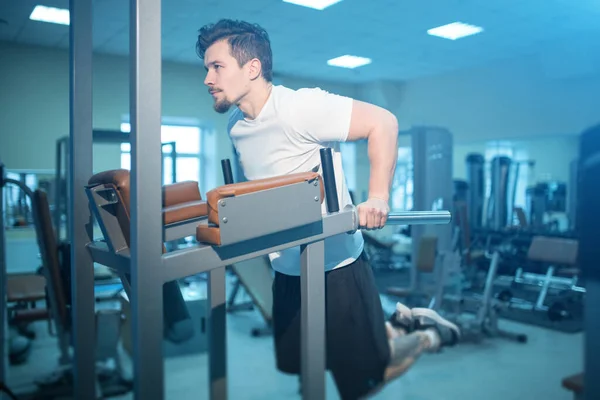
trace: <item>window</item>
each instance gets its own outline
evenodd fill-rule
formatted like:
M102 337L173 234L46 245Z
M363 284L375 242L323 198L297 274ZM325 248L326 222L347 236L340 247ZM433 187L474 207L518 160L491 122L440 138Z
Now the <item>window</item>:
M413 171L412 150L408 147L400 147L398 150L398 156L392 189L391 200L391 206L392 210L409 210L413 208Z
M163 124L161 130L163 177L163 184L167 184L189 180L200 182L200 191L204 193L215 187L215 181L214 164L214 156L216 144L215 133L209 127L202 127L198 124L191 125ZM121 168L131 169L131 143L121 143ZM121 124L121 131L130 132L130 125L127 121ZM175 165L173 165L173 152L175 156ZM175 166L175 173L172 172Z

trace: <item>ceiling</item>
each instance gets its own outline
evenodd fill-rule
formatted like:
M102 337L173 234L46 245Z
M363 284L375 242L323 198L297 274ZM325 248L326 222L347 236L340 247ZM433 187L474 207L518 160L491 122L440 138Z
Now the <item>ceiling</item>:
M554 43L587 43L596 47L600 41L600 0L344 0L322 11L302 7L276 0L162 0L162 52L164 60L199 64L195 51L196 32L204 24L223 18L243 19L261 24L270 34L273 49L275 73L346 82L366 82L374 80L404 80L492 63L498 60L535 54L542 49L552 48ZM7 20L6 24L0 23L0 40L68 49L68 26L31 21L28 17L36 4L68 8L68 0L0 0L0 19ZM93 38L95 52L126 55L128 51L129 2L125 0L94 0ZM447 40L427 35L427 29L454 22L458 21L483 26L484 33L455 41ZM372 64L352 70L327 66L326 60L346 54L350 54L372 58Z

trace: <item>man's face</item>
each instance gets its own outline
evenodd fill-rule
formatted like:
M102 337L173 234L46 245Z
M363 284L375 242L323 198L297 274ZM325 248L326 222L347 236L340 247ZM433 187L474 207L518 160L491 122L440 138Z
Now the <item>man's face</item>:
M250 81L246 66L240 67L237 61L230 53L230 48L229 43L225 40L221 40L210 46L205 53L204 62L207 73L204 84L208 86L209 92L213 98L215 111L222 113L226 113L232 105L237 104L242 97L246 94Z

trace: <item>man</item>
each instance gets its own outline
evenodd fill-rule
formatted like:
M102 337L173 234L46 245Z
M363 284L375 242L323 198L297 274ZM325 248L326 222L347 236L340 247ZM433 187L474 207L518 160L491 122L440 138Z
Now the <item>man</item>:
M368 200L357 206L361 229L379 229L384 226L389 212L388 202L397 156L397 119L385 109L346 97L332 94L318 88L294 90L272 84L272 54L268 35L260 26L240 21L222 20L200 29L196 47L207 71L205 81L217 112L225 113L235 106L229 118L228 131L246 178L252 180L299 172L320 171L320 148L334 147L334 166L341 209L351 201L341 164L338 142L366 139L371 169ZM363 238L359 229L354 235L342 234L325 240L327 340L327 367L332 373L341 397L347 400L367 397L378 391L388 382L404 373L423 351L435 352L444 346L454 345L459 337L459 329L430 309L411 309L399 303L390 321L385 321L378 291L363 251ZM300 256L297 247L270 255L275 274L273 289L273 327L277 367L281 372L300 374Z

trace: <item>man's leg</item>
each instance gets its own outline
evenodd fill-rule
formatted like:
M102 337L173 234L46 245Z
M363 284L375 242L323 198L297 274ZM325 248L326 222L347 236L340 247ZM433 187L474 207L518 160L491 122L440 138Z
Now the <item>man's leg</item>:
M397 303L396 310L390 321L385 322L390 348L390 362L385 371L385 380L382 386L400 376L409 369L423 352L438 352L441 347L452 346L456 344L461 336L458 326L443 318L433 310L424 308L418 308L410 309L401 303Z
M287 275L276 272L273 285L273 301L272 328L274 341L276 364L277 368L282 372L290 374L300 374L301 369L300 358L300 324L301 296L300 277Z
M337 387L341 400L354 400L362 398L384 381L385 370L390 360L390 350L384 315L379 295L371 269L364 255L351 264L334 270L327 275L327 355L328 365Z

